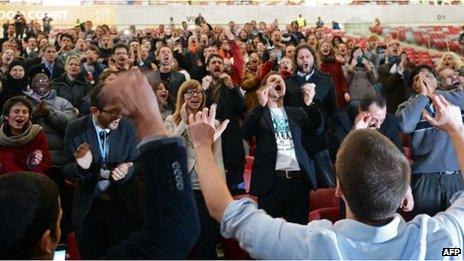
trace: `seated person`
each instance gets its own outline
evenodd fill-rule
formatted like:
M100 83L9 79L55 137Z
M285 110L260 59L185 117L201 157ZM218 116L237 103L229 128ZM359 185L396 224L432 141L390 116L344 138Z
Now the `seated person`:
M30 120L30 114L32 111L32 105L24 96L14 96L5 102L3 109L3 114L4 122L0 127L0 174L17 171L31 171L48 175L52 167L52 163L46 138L41 126L37 124L33 124Z

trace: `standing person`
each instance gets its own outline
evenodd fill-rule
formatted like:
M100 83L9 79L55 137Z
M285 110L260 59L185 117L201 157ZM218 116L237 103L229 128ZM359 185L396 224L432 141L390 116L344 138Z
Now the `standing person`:
M361 100L368 95L374 95L376 92L374 88L374 84L376 84L378 79L376 73L373 63L368 60L363 51L361 47L358 46L353 49L347 70L347 82L349 85L349 93L350 99L349 104L352 108L356 109L360 103Z
M309 190L318 188L314 171L308 156L303 147L302 136L310 132L321 132L323 124L320 113L313 101L315 93L315 85L308 84L303 86L304 106L297 108L285 107L283 101L286 89L284 79L276 72L271 72L262 80L261 89L257 91L259 104L250 114L242 126L242 134L245 139L256 138L256 155L253 165L253 172L250 187L250 194L258 196L258 206L274 217L282 217L287 221L306 225L309 208Z
M159 62L159 70L155 72L155 77L164 81L168 83L169 92L172 98L176 100L178 90L182 83L186 80L184 75L181 73L172 69L172 65L173 57L172 50L167 46L162 46L159 50L157 54L157 59Z
M141 225L142 215L141 202L137 192L135 169L133 164L138 154L136 145L137 141L134 127L129 120L122 118L120 109L115 105L106 104L100 101L98 97L101 91L101 86L97 86L91 96L91 114L80 118L68 124L65 134L64 143L64 171L66 178L75 181L77 185L73 206L72 219L76 229L77 242L81 256L86 259L101 259L110 248L117 245L125 239Z
M212 54L208 56L207 64L207 68L210 75L204 77L202 83L202 87L205 91L207 98L207 106L211 106L213 103L217 104L217 119L222 122L227 119L230 121L222 136L222 147L223 159L226 172L227 183L230 189L233 194L241 194L245 192L244 186L243 175L245 160L245 154L242 136L240 130L240 123L246 110L244 100L240 92L239 87L234 84L230 75L224 72L224 62L223 58L216 54Z
M317 17L316 26L318 28L322 28L324 26L324 22L322 20L320 16Z
M23 14L19 11L17 11L17 12L13 18L15 22L16 32L16 38L18 39L22 39L24 35L24 32L26 28L26 20Z
M345 105L350 99L348 91L348 85L342 69L342 63L338 62L335 57L335 51L331 44L331 42L327 40L324 40L319 43L319 47L317 53L320 62L319 69L321 72L329 74L331 76L335 89L338 104L338 108L342 109Z
M317 61L317 57L314 50L307 44L301 44L296 47L295 52L294 64L296 68L293 75L285 80L287 89L284 101L286 106L293 107L300 107L304 106L304 101L302 93L302 87L306 84L316 84L316 92L314 97L314 101L323 114L323 118L325 125L325 131L321 134L309 134L304 136L303 145L311 158L314 162L315 171L319 187L331 187L335 186L335 175L333 169L333 165L330 157L328 141L328 135L331 131L329 122L335 117L338 110L333 82L330 76L319 71L316 67Z
M85 100L89 94L93 86L87 82L84 76L81 72L81 60L76 56L70 56L67 60L65 66L65 73L58 78L52 81L52 86L56 91L58 96L64 98L72 103L75 108L79 110L79 112L85 113L86 111L83 105Z
M199 82L195 80L188 80L180 86L177 98L176 110L172 116L168 116L165 121L166 128L170 136L180 136L185 137L187 154L187 170L189 174L196 201L201 227L201 232L193 251L193 257L197 259L217 259L216 248L219 238L219 225L215 220L211 218L206 207L199 184L197 174L198 170L196 161L197 155L195 155L193 145L190 139L187 131L188 127L188 116L192 114L195 115L206 107L206 96ZM218 138L213 145L215 161L219 170L219 174L224 178L225 177L221 146L221 139ZM217 121L216 126L220 125Z
M412 65L408 60L406 56L402 51L401 43L395 39L387 43L387 55L384 60L381 61L378 71L379 76L379 80L382 85L382 91L387 101L387 109L389 113L395 113L399 105L405 101L411 95L412 91L407 85L407 80L411 72Z
M30 67L30 76L32 77L38 73L45 73L49 78L52 81L61 77L64 72L63 66L56 62L57 55L56 50L54 46L50 44L47 44L42 47L41 52L41 57L42 63L34 65Z
M37 124L33 124L30 120L30 113L33 111L30 103L24 96L14 96L6 101L2 114L4 121L0 127L0 174L18 171L28 171L40 173L48 175L52 166L52 162L50 158L49 150L47 141L41 126Z
M47 14L46 12L42 20L43 24L43 29L44 33L48 35L50 33L51 27L51 21L53 21L53 18L49 17Z
M28 88L28 74L26 69L24 63L18 60L13 60L8 67L8 73L5 81L0 91L0 109L2 109L6 101L14 96L23 95L23 91L26 91Z
M447 209L450 205L450 200L453 194L458 191L464 189L464 183L462 179L459 163L454 150L450 137L444 132L430 125L423 116L423 112L425 111L432 115L438 114L429 102L437 95L443 95L447 100L464 110L464 91L442 91L436 90L438 84L433 69L426 65L421 65L414 69L411 74L410 86L414 89L415 93L405 102L400 105L396 114L399 120L401 132L411 135L412 169L411 185L416 205L413 211L416 214L423 214L434 215L439 212Z

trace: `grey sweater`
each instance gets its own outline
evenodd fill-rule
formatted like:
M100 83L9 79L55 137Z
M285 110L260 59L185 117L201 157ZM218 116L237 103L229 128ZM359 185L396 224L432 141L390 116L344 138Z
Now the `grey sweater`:
M422 109L426 109L431 112L431 105L428 97L420 94L413 94L408 100L400 105L396 113L401 131L411 136L411 149L413 158L412 171L413 174L451 171L456 171L460 169L453 145L447 133L439 129L432 126L422 118ZM455 90L451 91L440 91L436 90L434 94L442 95L451 103L464 109L464 92Z

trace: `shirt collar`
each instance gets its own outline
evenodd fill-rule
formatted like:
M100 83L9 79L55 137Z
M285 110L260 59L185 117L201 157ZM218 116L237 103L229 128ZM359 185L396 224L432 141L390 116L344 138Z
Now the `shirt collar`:
M105 131L108 135L110 131L110 129L106 128L105 129L101 128L95 116L93 114L92 117L92 121L97 134L97 137L101 131Z
M365 224L361 222L351 219L347 219L339 221L334 224L334 230L338 233L340 233L349 238L353 240L366 242L377 243L383 243L388 241L396 237L401 234L406 228L407 224L403 218L397 213L393 220L387 224L383 226L378 227Z
M315 71L314 67L313 70L308 74L305 73L301 71L297 71L297 75L301 77L304 77L307 82L313 75L314 75Z

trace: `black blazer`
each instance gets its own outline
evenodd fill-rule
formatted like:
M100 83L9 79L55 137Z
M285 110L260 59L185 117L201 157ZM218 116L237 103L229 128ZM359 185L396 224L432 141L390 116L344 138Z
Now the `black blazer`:
M270 110L267 106L265 107L258 105L250 114L242 126L242 133L244 138L248 139L255 136L256 140L256 155L253 163L250 190L250 194L259 196L268 192L273 188L275 177L275 172L277 148ZM293 140L295 152L301 170L306 174L304 179L308 182L311 189L315 189L318 187L313 167L307 153L303 148L302 141L302 135L306 135L311 132L314 133L320 133L323 129L323 123L321 114L315 105L299 108L285 107Z
M183 138L175 137L156 140L141 145L140 150L139 164L143 173L147 173L144 177L145 188L144 192L145 202L145 222L141 230L108 252L105 259L143 260L148 259L186 259L200 232L200 223L187 169L186 152Z
M92 120L92 115L88 115L75 120L69 123L65 133L63 158L64 156L64 171L66 178L75 181L77 184L74 200L72 218L75 225L79 225L87 215L95 196L97 183L99 179L100 167L102 158L100 154L98 139ZM122 118L117 129L110 132L108 139L110 149L108 162L113 163L117 163L132 162L136 160L138 153L136 142L135 129L130 121ZM115 182L116 191L120 196L131 213L135 218L142 219L142 208L136 185L136 175L134 175L134 167L132 167L124 179L119 181ZM85 170L79 167L75 159L74 154L79 146L84 143L88 143L91 147L93 159L92 163L89 169Z
M49 71L44 64L45 63L39 63L41 64L32 65L29 69L29 76L31 80L36 74L41 73L45 73L50 79L50 81L60 77L62 76L64 72L64 68L56 63L54 64L53 69L53 75L54 76L50 77L50 73Z
M304 145L311 157L316 153L327 149L328 145L327 132L330 132L330 125L331 121L336 115L338 110L333 82L331 76L327 74L319 72L317 69L314 69L314 74L308 79L295 74L285 80L286 86L286 93L284 99L285 106L294 107L300 107L304 106L304 102L301 88L304 83L313 83L316 85L314 102L322 112L326 130L320 135L310 135L305 138L305 143Z
M216 119L221 122L227 119L230 121L227 127L221 136L221 140L224 165L226 170L233 169L237 169L242 170L245 163L245 155L240 127L240 122L243 121L243 114L245 113L246 109L243 97L241 95L238 87L230 89L223 84L218 86L220 94L218 100L214 100L212 96L211 89L206 90L207 102L207 106L210 107L213 103L217 103L217 110Z

